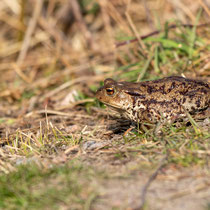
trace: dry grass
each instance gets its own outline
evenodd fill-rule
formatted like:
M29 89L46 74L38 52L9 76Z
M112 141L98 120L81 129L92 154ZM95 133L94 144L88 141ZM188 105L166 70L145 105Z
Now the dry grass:
M185 202L197 209L208 204L209 169L210 139L207 121L196 123L192 122L193 126L187 126L183 124L160 127L155 127L149 130L140 131L136 128L128 130L130 123L117 120L94 99L94 93L106 77L130 81L153 79L171 75L183 75L194 78L210 81L210 40L209 21L210 15L209 2L202 0L193 2L189 0L180 1L152 0L133 1L119 0L110 1L82 0L55 0L51 1L37 0L1 0L0 5L0 71L2 76L0 80L0 129L1 133L0 144L0 167L1 177L0 182L5 187L0 193L0 208L11 208L18 207L23 208L32 205L37 209L36 200L38 185L33 186L31 198L26 197L31 188L26 183L39 183L38 176L43 177L40 182L40 196L49 195L49 200L41 202L40 207L46 208L47 203L60 208L69 208L69 201L75 209L136 208L140 206L144 208L154 207L155 202L162 209L167 199L167 209L171 209L170 202L176 207ZM69 192L65 187L65 193L60 196L58 201L53 201L56 193L61 193L60 187L69 175L69 170L73 170L70 182L79 182ZM19 174L24 174L24 165L35 161L38 168L27 170L34 178L26 180L18 179ZM146 181L151 174L156 174L152 191L144 192ZM155 173L162 158L167 155L167 162ZM50 177L49 191L42 191L45 185L46 177ZM169 193L167 198L155 196L154 192ZM168 186L172 183L177 183L178 188L174 187L172 194ZM15 191L11 201L6 193ZM192 182L192 188L185 190L188 182ZM143 199L147 192L152 200ZM163 183L167 183L164 188L165 192L159 188ZM10 180L14 185L14 189L9 189ZM23 189L12 182L22 183ZM167 24L177 26L168 30ZM27 192L22 196L17 197L21 191ZM54 186L55 195L49 192ZM157 136L156 129L158 128L162 131ZM196 176L200 183L193 183ZM88 187L87 192L83 186L84 182ZM150 33L160 30L154 36ZM87 173L90 180L86 182ZM172 203L173 198L178 202ZM187 23L187 27L180 26ZM7 204L10 200L12 205Z

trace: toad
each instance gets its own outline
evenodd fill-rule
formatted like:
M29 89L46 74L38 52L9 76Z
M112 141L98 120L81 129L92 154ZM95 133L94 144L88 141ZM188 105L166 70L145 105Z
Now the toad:
M156 80L140 82L139 83L123 82L118 82L109 78L104 81L104 86L98 89L96 93L96 98L100 101L120 113L122 117L138 123L143 122L158 123L156 122L162 121L173 122L174 120L187 119L188 113L194 118L197 119L205 118L209 117L210 109L210 84L206 82L189 79L177 76L172 76Z

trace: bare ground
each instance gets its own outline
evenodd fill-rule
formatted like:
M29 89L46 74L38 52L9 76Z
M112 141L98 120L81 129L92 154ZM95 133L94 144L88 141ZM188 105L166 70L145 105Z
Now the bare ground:
M0 167L6 171L11 169L17 165L29 163L32 161L47 167L52 164L63 164L74 159L86 166L92 168L95 173L88 186L97 191L90 200L91 209L139 209L143 207L147 209L182 209L191 210L208 209L210 199L210 179L209 160L202 166L194 164L190 167L183 167L182 165L173 163L166 158L166 154L163 153L164 148L159 141L166 141L161 136L157 136L156 142L136 137L127 140L122 136L130 126L129 122L126 122L110 116L102 110L94 108L90 114L80 108L65 111L66 116L61 116L48 114L48 117L44 116L40 119L40 114L28 117L24 117L24 124L22 119L17 120L13 127L10 126L9 131L14 132L18 127L22 129L21 124L25 129L21 131L28 135L32 133L36 134L40 128L40 122L43 122L43 130L46 125L46 121L54 127L58 127L64 136L73 135L72 142L79 138L79 142L69 146L69 142L55 143L49 141L44 145L45 151L27 158L23 155L19 154L8 155L8 140L5 142L1 140L2 145L1 150L2 158L9 164L2 164ZM3 127L2 134L8 132L8 128ZM48 138L53 137L52 130L48 134ZM168 156L174 156L173 151L169 152ZM145 149L141 148L145 144ZM209 158L208 154L205 158Z

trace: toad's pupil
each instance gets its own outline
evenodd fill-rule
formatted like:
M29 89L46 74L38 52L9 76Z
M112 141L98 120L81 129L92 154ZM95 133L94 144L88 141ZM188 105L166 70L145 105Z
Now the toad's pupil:
M108 95L113 95L114 93L114 89L112 88L107 88L106 91Z

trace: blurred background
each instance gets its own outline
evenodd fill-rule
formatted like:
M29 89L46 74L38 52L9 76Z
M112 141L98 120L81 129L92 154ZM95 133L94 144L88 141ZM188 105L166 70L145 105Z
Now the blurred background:
M138 81L151 80L173 75L179 75L210 82L210 0L0 0L0 169L0 209L50 209L49 205L58 209L150 209L174 209L204 209L205 205L210 210L209 170L210 162L209 156L210 148L208 126L209 121L198 125L189 117L192 126L186 126L186 123L167 126L159 123L150 130L135 128L123 119L113 118L111 112L95 99L95 92L103 83L104 79L110 77L117 80ZM157 182L148 190L147 201L145 197L148 189L158 174ZM143 208L138 208L141 203L146 204ZM91 208L93 202L96 208Z
M95 91L106 77L112 77L119 80L139 81L173 75L183 75L208 80L210 65L210 24L210 0L204 0L192 1L188 0L69 0L0 0L0 69L1 73L0 84L1 115L21 116L31 111L35 108L43 108L46 104L50 107L61 111L71 103L91 103ZM177 28L170 29L171 24ZM146 35L146 39L141 39L140 37ZM155 33L160 29L162 33ZM187 28L181 25L186 23ZM133 40L132 44L127 42ZM153 31L156 35L152 36Z

